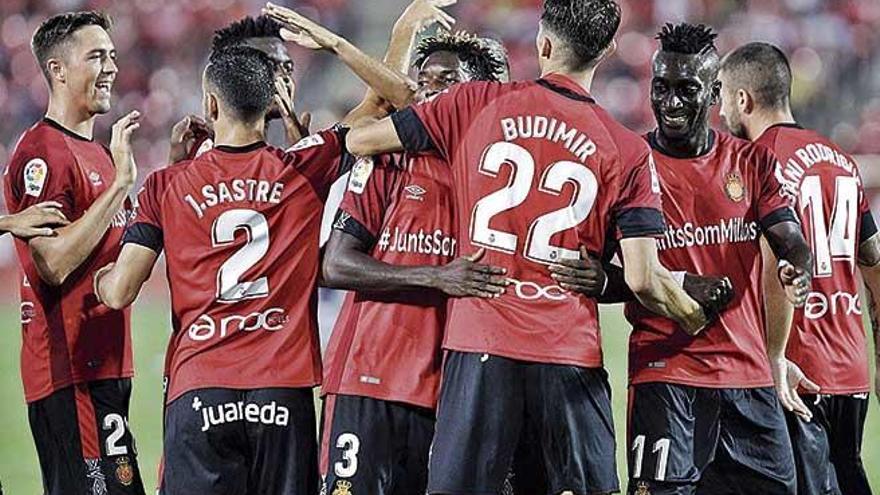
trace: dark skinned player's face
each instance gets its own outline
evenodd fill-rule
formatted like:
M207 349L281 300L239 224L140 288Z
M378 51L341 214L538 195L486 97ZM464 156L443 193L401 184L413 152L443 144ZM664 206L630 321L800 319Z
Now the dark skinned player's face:
M426 58L419 70L417 78L418 86L415 96L415 101L421 102L457 83L467 81L471 79L462 66L457 55L447 51L437 51Z
M246 41L245 45L261 51L271 59L275 67L275 74L293 80L294 63L289 54L283 41L279 39L270 37L264 37L262 38L251 38ZM267 114L267 119L275 119L280 118L280 111L274 101L271 105Z
M708 129L710 108L717 102L720 86L717 77L719 61L717 55L713 52L704 54L690 55L660 51L656 53L653 62L653 76L651 88L651 103L660 133L669 141L691 141L701 133L707 133Z

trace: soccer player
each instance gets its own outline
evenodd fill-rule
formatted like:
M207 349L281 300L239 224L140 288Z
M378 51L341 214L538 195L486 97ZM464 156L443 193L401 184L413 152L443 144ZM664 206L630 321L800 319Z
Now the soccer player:
M724 58L721 71L721 114L732 133L770 148L781 162L775 176L783 183L783 191L792 198L813 254L813 283L804 310L796 310L786 356L815 383L802 382L800 391L812 422L789 413L787 418L798 474L798 494L871 494L860 453L870 385L867 345L862 319L856 268L860 271L866 284L872 316L880 294L880 236L869 208L858 168L852 158L828 138L799 126L794 119L790 105L792 74L787 58L777 47L766 43L750 43L735 50ZM777 318L773 324L792 325L790 320ZM798 381L796 377L789 385L797 392ZM775 285L775 277L768 280Z
M99 489L111 493L144 493L127 419L133 372L128 312L105 307L96 300L90 278L96 269L114 258L132 209L128 197L137 175L130 145L131 134L139 125L136 111L114 123L110 149L92 139L95 117L110 111L111 90L117 73L116 51L109 35L110 19L98 12L77 12L55 15L42 23L33 36L32 49L49 86L50 96L45 118L26 131L15 148L4 178L6 204L10 213L28 214L37 203L53 202L70 223L55 230L55 235L16 239L15 244L21 266L22 338L21 370L30 423L43 476L44 491L49 494L84 493Z
M618 490L608 381L602 363L595 301L562 289L550 276L547 266L563 259L580 258L579 246L595 254L600 252L612 221L621 240L627 282L644 304L678 321L688 332L696 334L707 322L701 307L686 295L657 260L654 237L664 232L657 184L646 143L612 119L587 93L596 67L613 49L613 38L620 21L620 7L612 0L547 0L536 41L542 76L539 80L509 83L472 82L458 85L429 101L406 109L376 123L352 130L347 139L351 151L362 156L405 149L412 153L434 151L448 162L453 175L459 251L487 250L482 262L506 268L511 287L500 298L465 298L452 300L444 343L447 351L429 472L429 493L495 493L502 487L523 427L536 429L551 493L610 493Z
M666 25L658 35L661 45L653 60L651 100L658 127L648 135L663 193L663 208L668 228L658 243L661 262L672 269L711 274L723 271L731 280L735 293L732 304L696 339L678 330L676 323L653 314L634 304L627 305L626 314L633 327L630 343L629 458L630 494L728 493L794 494L794 463L779 399L774 389L774 379L785 375L785 365L768 357L768 350L784 341L787 328L765 334L760 282L761 268L760 235L764 236L782 263L772 276L780 278L791 301L802 306L809 283L811 256L796 219L774 175L776 160L768 150L711 129L708 114L719 97L719 58L714 45L715 34L704 25Z
M16 214L0 215L0 235L8 233L21 239L28 239L36 237L57 235L55 228L70 224L60 209L62 204L54 201L48 201L30 206Z

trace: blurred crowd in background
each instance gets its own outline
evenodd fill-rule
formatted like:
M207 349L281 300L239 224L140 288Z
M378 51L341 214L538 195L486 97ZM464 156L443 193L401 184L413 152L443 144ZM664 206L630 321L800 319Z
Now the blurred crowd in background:
M653 36L663 23L684 20L709 24L719 32L718 47L723 52L750 40L767 40L780 46L791 58L794 77L794 108L799 121L832 137L853 153L880 153L880 2L874 0L621 0L623 16L616 53L598 72L593 91L598 101L629 127L642 132L655 125L648 101L651 55L657 46ZM115 24L112 35L118 51L119 72L114 89L114 107L110 115L99 118L95 136L105 141L114 118L136 108L145 116L135 141L135 153L143 178L151 170L165 165L170 127L187 113L201 113L200 74L208 52L213 31L245 15L257 15L265 0L3 0L0 4L0 166L4 167L18 136L43 115L48 93L30 49L30 37L43 18L68 10L99 9L111 14ZM513 79L536 77L535 34L542 0L461 0L449 10L458 20L456 27L501 39L510 53ZM392 24L409 0L278 0L342 34L374 56L382 55ZM296 66L298 108L314 113L313 127L331 124L360 99L365 88L329 55L291 47ZM0 245L0 275L6 281L15 263L9 240ZM8 286L0 289L0 301L17 301L16 288ZM275 128L269 136L280 143L281 131Z

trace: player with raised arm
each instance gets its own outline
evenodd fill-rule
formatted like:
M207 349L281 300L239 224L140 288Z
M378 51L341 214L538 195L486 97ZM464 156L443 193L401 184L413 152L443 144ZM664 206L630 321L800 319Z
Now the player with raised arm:
M782 407L773 386L780 364L768 361L768 346L764 341L764 314L761 302L761 262L760 235L764 235L775 253L786 263L775 271L792 302L802 305L808 289L811 261L808 247L779 182L774 178L776 159L766 149L713 130L709 124L709 111L719 98L719 58L714 45L715 34L704 25L667 24L657 36L661 46L654 56L651 101L658 127L646 136L652 148L663 195L663 208L668 228L658 243L661 262L671 269L707 274L722 272L733 282L733 303L697 338L682 333L675 322L654 315L635 304L627 305L626 314L634 329L630 337L629 460L629 494L715 493L723 485L729 493L794 494L794 468ZM785 335L767 335L768 341L784 341Z
M664 233L658 185L652 174L647 145L597 106L588 91L596 67L613 49L613 38L620 21L620 7L612 0L546 1L536 42L542 75L539 80L510 83L475 82L460 84L427 102L406 109L376 123L352 130L347 139L350 149L361 156L405 149L411 153L433 151L447 161L453 173L460 252L487 251L481 261L505 268L512 286L499 298L465 298L452 300L444 344L447 351L429 472L429 493L496 493L507 475L523 427L535 429L550 493L610 493L618 490L609 388L602 362L595 300L563 290L550 276L547 266L561 259L578 258L581 245L594 254L600 253L612 221L621 239L627 281L641 301L663 314L676 318L690 333L697 333L707 322L699 305L685 294L657 260L654 236Z
M55 235L31 236L36 232L18 229L15 245L21 267L22 333L21 371L30 422L47 494L85 493L98 488L110 493L144 493L127 418L133 373L128 312L114 310L99 303L92 292L91 275L99 267L115 258L132 208L128 197L137 177L129 139L138 126L138 112L129 113L114 124L110 149L92 139L96 116L109 112L112 86L118 71L114 45L108 33L111 22L102 12L75 12L56 15L42 22L32 38L32 49L49 87L50 96L45 118L27 130L18 142L4 177L7 210L20 219L32 215L54 217ZM45 210L47 203L58 209Z
M799 126L793 116L790 104L792 76L788 61L783 52L773 45L755 42L739 47L724 58L721 71L721 114L733 134L770 148L781 162L775 174L795 206L813 254L812 285L804 308L793 312L780 293L776 276L764 277L771 325L792 326L787 347L781 342L773 359L793 361L789 384L791 395L809 409L804 417L788 414L788 422L798 474L798 493L863 495L872 493L860 457L870 384L867 344L862 320L856 267L865 281L873 321L875 317L873 309L879 298L880 236L869 208L859 170L851 156L827 138Z
M446 295L493 297L505 290L504 270L476 263L478 256L457 258L453 221L451 176L448 167L430 163L440 159L432 154L387 154L363 159L355 165L327 246L323 264L324 283L331 287L354 290L346 298L325 355L325 377L322 389L325 399L320 466L326 493L346 489L354 493L426 493L428 454L433 435L442 358L441 345L446 311ZM418 68L416 101L422 101L458 82L473 80L498 80L506 71L506 57L487 41L467 34L442 32L419 42L413 65ZM405 25L432 13L429 1L415 0L397 23L385 63L405 71L414 40ZM304 45L334 46L336 35L310 35L319 29L310 22L298 30ZM357 73L366 70L347 61ZM294 19L301 27L303 19Z

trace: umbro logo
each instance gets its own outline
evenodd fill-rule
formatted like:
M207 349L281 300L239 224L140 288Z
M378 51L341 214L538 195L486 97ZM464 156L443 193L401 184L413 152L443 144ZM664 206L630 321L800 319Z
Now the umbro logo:
M424 201L423 197L428 191L416 184L412 184L405 187L404 190L406 193L405 198L418 201Z

